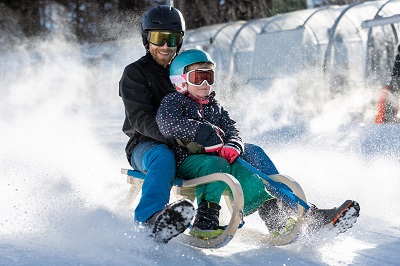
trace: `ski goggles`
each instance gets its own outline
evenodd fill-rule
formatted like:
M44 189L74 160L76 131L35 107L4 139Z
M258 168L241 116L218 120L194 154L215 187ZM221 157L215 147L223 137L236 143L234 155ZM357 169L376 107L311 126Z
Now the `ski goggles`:
M175 47L179 45L182 41L183 37L183 33L179 32L150 31L148 35L147 40L154 45L159 46L163 46L165 42L167 42L167 46L170 47Z
M191 85L197 86L201 86L202 85L204 81L210 86L214 84L214 70L210 69L194 69L196 70L191 70L184 74L180 75L178 75L170 76L170 79L173 84L177 84L186 82Z

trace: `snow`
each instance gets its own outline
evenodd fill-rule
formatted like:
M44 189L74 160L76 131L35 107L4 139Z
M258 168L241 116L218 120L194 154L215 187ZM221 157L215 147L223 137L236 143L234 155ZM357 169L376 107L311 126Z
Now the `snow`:
M368 93L356 88L343 97L327 102L319 112L308 105L303 113L290 91L296 79L290 78L267 91L259 92L244 87L234 94L227 88L217 90L217 96L238 122L246 141L258 144L263 147L281 172L295 178L306 192L307 199L322 208L337 206L347 199L356 199L361 205L361 214L356 224L345 233L335 237L328 232L302 237L290 245L277 247L265 244L257 227L263 226L256 214L246 218L245 228L240 229L228 245L219 249L201 249L188 246L178 236L165 245L158 245L146 236L149 232L133 223L133 210L123 204L129 188L119 169L129 167L124 154L127 138L121 131L124 115L123 104L118 95L118 82L124 67L145 53L139 38L104 45L98 48L99 59L89 61L82 47L66 43L62 39L28 44L8 50L0 50L0 179L0 265L219 265L223 264L238 265L398 265L400 245L400 195L398 191L400 184L400 125L373 125L374 104L380 89Z

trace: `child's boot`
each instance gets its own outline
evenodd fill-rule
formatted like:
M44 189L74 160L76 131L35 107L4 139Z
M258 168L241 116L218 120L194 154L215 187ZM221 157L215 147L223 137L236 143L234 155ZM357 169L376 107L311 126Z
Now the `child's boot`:
M198 207L197 212L193 226L190 232L190 235L203 239L210 239L215 238L222 234L224 228L219 225L219 215L221 207L220 205L214 202L210 202L203 200Z

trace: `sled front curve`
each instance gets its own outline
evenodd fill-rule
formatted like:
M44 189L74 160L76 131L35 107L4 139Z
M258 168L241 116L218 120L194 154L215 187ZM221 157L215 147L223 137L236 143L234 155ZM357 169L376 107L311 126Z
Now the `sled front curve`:
M305 219L305 213L306 213L305 209L302 204L297 204L297 221L295 225L291 231L285 234L276 236L269 235L269 236L265 238L265 241L271 244L278 246L289 244L291 242L296 238L300 231L304 223ZM268 175L272 180L284 184L289 187L296 196L304 202L307 202L305 194L303 190L299 184L295 180L289 176L280 174L273 175ZM264 184L268 182L263 179Z
M239 226L243 221L244 198L242 189L240 183L232 175L224 173L216 173L190 180L175 179L173 184L174 192L179 196L186 197L193 200L193 190L196 186L213 182L220 181L225 182L229 187L232 192L233 198L233 202L230 203L231 218L229 223L222 234L216 238L207 240L202 239L188 235L182 234L185 242L193 246L203 248L217 248L226 245L234 236ZM145 176L146 175L136 170L128 169L121 169L121 173L127 176L127 182L132 185L126 200L127 204L131 205L133 201L140 191L141 187L142 181Z
M187 188L195 187L199 185L205 184L217 181L221 181L226 183L229 187L232 192L233 198L231 217L230 221L221 235L214 239L204 240L194 237L188 235L184 235L188 244L198 247L203 248L216 248L221 247L225 245L232 239L243 220L244 197L242 189L240 184L236 178L229 174L223 173L217 173L190 180L182 180L182 187Z

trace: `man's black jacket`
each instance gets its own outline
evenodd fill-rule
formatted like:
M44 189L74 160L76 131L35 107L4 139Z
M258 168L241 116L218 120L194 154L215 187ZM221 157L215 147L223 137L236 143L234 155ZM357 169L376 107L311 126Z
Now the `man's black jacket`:
M166 144L173 143L173 140L166 139L160 132L155 119L157 111L163 97L168 94L176 91L169 79L169 66L165 68L157 63L153 58L149 52L146 55L133 63L125 67L122 77L119 83L119 94L122 98L125 108L125 116L126 116L122 130L130 138L126 147L126 154L129 161L134 148L140 141L152 139Z

